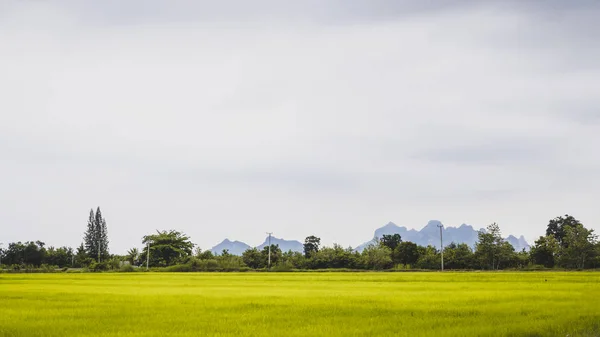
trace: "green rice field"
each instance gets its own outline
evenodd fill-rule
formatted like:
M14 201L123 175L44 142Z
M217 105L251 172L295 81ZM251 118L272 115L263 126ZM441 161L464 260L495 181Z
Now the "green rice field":
M600 272L594 272L402 273L332 273L154 273L54 274L0 274L0 336L545 336L600 336Z

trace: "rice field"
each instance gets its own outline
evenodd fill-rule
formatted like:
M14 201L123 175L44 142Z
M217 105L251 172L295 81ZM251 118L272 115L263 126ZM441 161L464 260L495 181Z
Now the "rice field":
M0 274L0 336L437 336L600 336L600 273L595 272L449 273L118 273L92 274Z

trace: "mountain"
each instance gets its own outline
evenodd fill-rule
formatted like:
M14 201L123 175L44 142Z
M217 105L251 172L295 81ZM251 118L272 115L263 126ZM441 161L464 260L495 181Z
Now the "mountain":
M525 251L529 251L531 247L530 246L522 235L518 238L512 235L509 235L506 239L515 249L515 251L519 252L523 250L524 249Z
M286 252L290 250L294 252L303 252L303 245L301 242L294 240L288 240L280 239L275 237L271 237L271 244L274 245L278 245L280 249L284 252ZM264 247L268 246L269 239L267 236L264 243L257 247L261 251Z
M221 254L224 249L228 250L230 254L235 255L241 256L247 249L253 248L247 244L243 242L237 241L231 241L226 239L220 243L212 248L211 251L214 254ZM286 240L274 237L271 237L271 244L275 245L279 245L279 248L284 252L291 250L295 252L303 252L303 245L301 242L294 240ZM264 242L264 243L255 248L261 250L268 245L269 238L267 237Z
M242 255L243 252L251 247L245 243L238 241L231 241L226 239L220 243L212 248L211 251L214 254L221 254L224 249L228 250L230 254L237 255Z
M370 244L377 243L377 239L385 235L390 235L397 234L401 235L403 241L410 241L423 246L431 245L439 247L440 243L440 231L439 227L443 224L437 220L431 220L419 231L413 229L409 230L405 227L399 226L391 222L376 230L373 239L357 247L356 250L360 252ZM474 248L478 238L478 234L480 230L475 230L471 225L463 224L459 227L448 227L444 226L443 231L444 247L452 242L459 243L464 243ZM524 248L529 251L529 245L522 236L518 239L512 235L505 239L514 246L516 251L520 251Z
M422 246L432 245L436 247L440 246L440 230L441 222L437 220L431 220L421 230L409 229L402 227L390 222L382 227L375 230L373 239L355 248L357 251L361 252L369 245L377 243L377 240L385 235L390 235L397 234L401 235L403 241L410 241ZM444 245L446 246L453 242L456 243L465 243L473 248L478 240L478 234L482 229L477 230L473 227L465 223L458 227L444 226L443 233ZM227 249L231 255L242 255L243 252L252 247L243 242L225 240L211 249L214 254L221 254L223 249ZM303 252L303 244L295 240L286 240L274 237L271 237L271 244L278 245L283 252L291 251L296 252ZM524 250L529 251L530 246L523 236L517 237L510 235L506 239L515 249L518 252ZM267 237L263 243L257 247L260 250L267 246L269 238Z

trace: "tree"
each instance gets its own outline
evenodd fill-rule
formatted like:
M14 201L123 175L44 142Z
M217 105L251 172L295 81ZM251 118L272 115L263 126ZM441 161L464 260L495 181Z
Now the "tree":
M472 268L473 252L471 248L467 244L463 243L457 244L453 242L444 248L444 260L445 268L450 269L467 269Z
M264 268L261 252L256 248L250 248L243 252L242 257L244 264L253 269L255 269Z
M88 220L87 229L84 234L84 238L86 253L87 256L92 258L94 257L98 257L99 248L99 244L98 240L96 227L95 222L95 217L93 209L91 209Z
M23 243L21 242L11 243L10 242L4 254L2 263L8 265L15 265L39 267L46 260L47 251L44 247L44 243L40 241L30 241Z
M106 221L102 216L99 206L95 214L92 208L89 215L87 229L84 235L85 246L88 257L95 259L98 262L108 259L110 257L108 249L108 238Z
M537 240L535 242L530 252L530 256L533 263L538 265L542 265L548 268L551 268L555 266L559 256L561 246L557 239L552 235L545 235L547 236L542 236Z
M514 248L502 238L499 226L495 222L487 227L485 231L481 230L478 234L478 241L476 245L475 257L479 260L481 268L499 269L501 262L505 262L511 258L511 253L514 253Z
M409 241L404 241L399 244L394 251L394 262L400 263L406 268L407 265L414 265L418 261L419 257L419 253L417 244Z
M306 268L306 263L307 259L305 257L303 253L297 252L288 251L288 252L283 253L282 259L283 263L290 265L293 268L298 269L302 269Z
M384 246L389 248L392 252L393 251L399 246L402 241L401 236L397 234L390 235L384 234L380 240L380 244Z
M271 266L273 266L280 262L282 256L282 252L278 245L276 244L272 244L271 247ZM269 252L269 246L265 246L262 251L261 253L262 259L262 265L267 266L268 266Z
M240 269L244 265L243 258L239 256L230 254L228 250L224 249L222 254L216 257L220 270L225 271L236 271Z
M102 216L100 208L98 206L96 213L96 222L99 233L98 232L99 241L99 245L100 255L102 260L107 260L110 256L108 246L109 243L107 229L107 225L105 220Z
M196 257L197 258L201 260L211 260L215 258L214 254L209 250L203 251L202 250L198 248L196 251L195 255Z
M72 266L73 258L74 254L72 249L67 247L58 247L60 248L49 247L46 251L46 256L43 262L48 265L61 267L67 267Z
M321 239L315 236L310 236L306 237L305 242L303 246L304 250L304 257L309 258L314 254L319 251L319 248Z
M150 246L150 253L149 266L170 266L182 262L191 255L194 245L184 233L173 230L165 231L157 231L157 234L147 235L143 237L144 250L142 252L142 256L147 256L148 250L148 243Z
M587 258L591 256L594 252L594 245L596 241L596 237L593 233L593 229L587 229L581 224L577 224L574 226L568 226L564 228L565 235L563 239L563 252L561 255L561 261L564 266L573 268L581 269L585 267Z
M581 222L570 215L566 214L565 216L560 216L553 219L549 221L546 232L546 236L552 236L564 247L564 239L566 235L566 229L570 227L574 227L581 224Z
M419 246L418 249L419 253L419 257L415 265L419 268L424 269L434 269L432 270L440 269L441 265L441 255L437 248L431 245L426 246L428 247L423 247Z
M127 255L127 262L128 260L131 265L139 265L141 261L140 260L140 253L138 249L136 248L132 248L128 250Z
M393 267L393 262L391 258L391 249L386 246L382 245L370 245L364 249L361 255L363 266L368 269L372 269L379 270L388 269Z
M85 248L83 243L81 243L81 244L77 249L75 255L75 267L79 267L79 268L88 266L93 260L88 256Z
M339 268L354 268L354 263L351 249L345 249L338 244L334 244L333 247L325 247L320 250L313 256L309 262L311 268L316 269Z

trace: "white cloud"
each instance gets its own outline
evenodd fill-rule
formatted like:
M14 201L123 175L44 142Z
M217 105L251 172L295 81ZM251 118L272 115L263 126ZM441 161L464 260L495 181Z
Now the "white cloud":
M594 144L598 144L597 94L600 52L585 24L594 17L577 8L552 19L530 10L494 6L458 7L454 10L428 11L393 18L327 22L327 14L311 23L312 10L286 24L280 11L241 22L221 11L217 20L201 20L175 11L162 18L159 10L142 19L103 21L86 8L31 3L9 7L0 26L0 90L7 95L0 103L0 144L2 188L0 200L7 208L0 218L8 229L6 240L44 239L52 244L77 244L89 208L100 204L109 221L113 251L122 252L152 229L182 229L205 249L225 237L260 244L267 229L289 239L318 234L327 242L356 245L369 238L376 227L390 221L416 228L435 217L452 226L466 222L480 227L497 220L506 233L525 234L530 240L543 233L548 219L569 211L593 228L600 215L592 201L600 182Z

